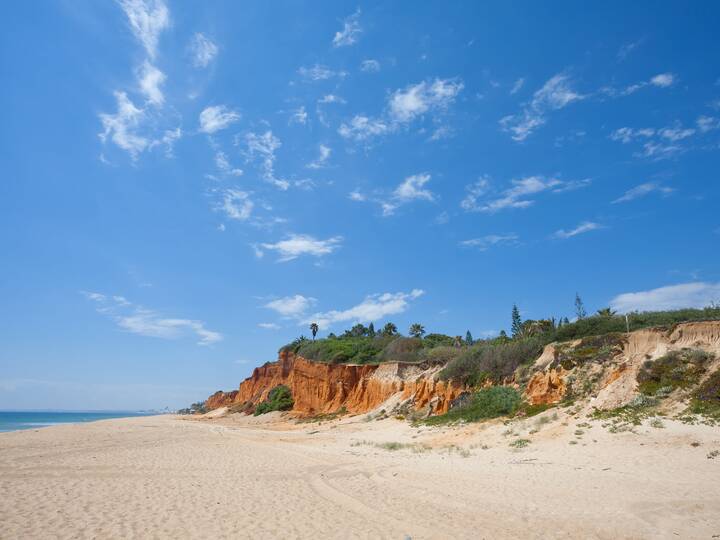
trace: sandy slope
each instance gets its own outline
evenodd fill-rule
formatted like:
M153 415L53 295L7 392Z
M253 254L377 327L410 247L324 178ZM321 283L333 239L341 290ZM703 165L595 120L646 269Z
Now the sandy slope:
M417 429L393 419L366 422L362 415L334 423L289 424L274 413L263 420L238 416L192 421L171 416L114 420L0 435L0 538L416 538L710 538L720 534L720 457L708 460L707 453L720 448L720 429L665 421L665 428L639 427L637 433L610 433L597 422L574 434L584 419L564 415L529 436L536 418L504 427L501 423L450 429ZM393 441L416 444L415 449L386 450L374 444ZM513 450L507 443L519 437L531 439L529 447Z

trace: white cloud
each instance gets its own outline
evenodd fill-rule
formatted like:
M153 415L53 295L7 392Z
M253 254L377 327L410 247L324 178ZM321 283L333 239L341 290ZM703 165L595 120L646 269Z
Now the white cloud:
M320 104L329 104L334 103L345 104L346 102L342 97L332 94L327 94L317 101Z
M245 138L246 142L248 159L253 160L259 160L262 176L265 181L274 185L282 191L289 189L290 184L287 180L281 179L276 177L274 167L276 157L274 152L282 146L281 141L269 130L262 134L252 133L246 134Z
M331 148L325 145L321 144L319 146L319 156L313 161L306 165L307 168L314 169L318 169L322 168L326 166L332 152Z
M359 18L361 13L359 8L355 13L344 20L342 30L335 33L333 40L333 46L336 47L349 46L356 43L362 30L359 22Z
M114 95L117 102L117 112L113 114L101 113L99 116L104 130L99 136L104 143L108 137L119 147L128 152L133 160L150 145L150 140L136 132L145 116L144 111L136 107L124 92L115 91Z
M432 110L443 109L447 108L455 99L464 86L462 82L454 79L436 79L432 82L424 81L401 90L396 90L389 99L389 109L391 118L397 122L404 123L412 121L418 116Z
M319 257L329 254L336 250L342 242L343 238L339 236L332 237L324 240L317 239L309 235L297 234L290 234L286 239L275 243L263 243L256 247L256 256L262 257L262 249L276 251L280 256L277 262L286 262L297 258L304 255Z
M488 190L490 183L488 178L485 176L480 178L474 183L466 186L467 195L460 203L461 208L467 211L471 211L478 210L478 199L484 195Z
M362 61L360 67L361 71L366 72L376 72L380 71L381 67L380 62L374 59L367 59Z
M224 129L240 119L240 114L227 108L225 105L220 105L216 106L210 106L204 109L199 115L200 131L209 134L211 134Z
M159 142L165 145L165 152L166 156L170 158L173 157L173 151L175 142L181 138L182 134L182 130L179 127L174 129L165 131L162 138Z
M678 125L672 128L667 127L663 128L658 131L658 135L665 139L669 140L673 142L679 141L690 137L695 134L695 129L689 128L683 128Z
M203 321L189 319L169 318L162 316L157 312L132 303L122 296L113 295L111 300L101 293L83 292L85 296L98 304L97 311L112 318L119 327L129 332L140 335L165 339L177 339L193 333L199 340L197 345L210 345L222 340L223 336L219 333L206 328Z
M672 86L676 80L675 76L671 73L662 73L664 74L659 74L651 78L650 83L651 84L658 87L664 88Z
M240 190L232 188L228 188L221 191L221 204L217 207L224 212L229 219L244 221L248 220L251 216L254 204L250 198L250 194Z
M622 46L619 50L617 54L617 58L619 62L624 61L630 53L636 49L642 42L642 39L637 41L628 43Z
M536 203L530 196L547 191L551 191L555 193L561 193L571 186L573 190L588 184L584 181L564 182L555 178L546 178L542 176L528 176L528 177L510 181L513 186L500 193L499 197L492 198L481 202L478 199L480 195L489 184L486 179L475 187L477 195L473 195L472 187L468 188L471 196L464 199L461 205L464 209L476 212L494 213L509 208L526 208Z
M235 176L240 176L244 173L241 169L232 167L225 153L221 151L217 151L215 157L215 162L216 166L220 172L226 175Z
M663 195L668 195L674 191L672 188L667 187L651 182L647 182L639 185L625 192L625 194L612 202L614 203L619 203L631 201L635 199L643 197L653 192L657 192Z
M706 133L716 129L720 129L720 119L703 115L697 118L696 124L698 128L701 133Z
M408 293L388 293L371 295L367 297L359 304L345 310L335 310L317 313L304 320L302 324L315 322L322 328L329 328L332 324L350 321L360 323L366 323L380 320L388 316L403 313L410 307L410 303L424 294L423 290L415 289Z
M571 230L567 231L561 229L561 230L556 231L553 235L554 238L565 239L569 238L585 233L595 230L603 228L603 226L597 223L591 222L586 221L579 224L578 226Z
M362 193L357 190L350 192L349 197L350 199L357 202L363 202L367 200L367 197Z
M460 245L464 247L470 247L475 248L481 251L485 251L491 247L498 245L517 245L519 237L513 233L498 235L487 235L483 237L466 240L460 242Z
M216 56L218 52L218 48L216 44L204 35L201 33L196 33L193 37L190 45L190 49L192 54L192 62L194 67L200 68L204 68L208 66Z
M510 94L513 95L515 94L524 86L525 80L524 78L518 78L513 85L510 91Z
M370 118L360 115L356 115L348 124L343 123L337 131L342 137L359 141L363 141L375 136L385 134L389 128L387 124L383 120Z
M302 125L306 124L308 116L304 106L302 106L293 111L290 117L289 124L297 123Z
M298 74L303 78L310 81L315 81L326 80L337 77L342 78L346 77L346 73L342 71L334 71L326 66L318 64L313 65L315 66L307 67L300 67L298 70Z
M611 139L626 144L634 142L642 141L642 150L635 153L635 157L651 158L657 160L668 158L684 151L686 149L680 143L696 134L695 128L684 128L678 121L670 127L665 127L657 129L651 128L637 128L623 127L615 130L610 136Z
M274 323L258 323L258 325L257 326L264 329L273 330L279 329L280 327L278 324Z
M164 96L160 86L164 83L166 76L158 69L147 61L145 61L138 71L138 77L140 88L142 92L150 103L154 105L159 106L164 103Z
M296 318L301 317L317 302L315 298L302 296L302 295L297 294L295 295L277 299L266 303L263 307L273 310L283 317L292 318Z
M620 294L611 300L610 304L613 309L621 313L627 313L635 311L649 311L670 310L686 308L703 308L708 306L712 303L720 301L720 283L693 282L663 287L650 290Z
M576 101L582 100L586 97L573 90L570 78L563 74L557 74L550 79L538 90L534 93L531 102L525 106L521 113L506 116L500 120L501 129L510 133L513 140L520 142L524 140L546 122L547 113L554 110L559 110Z
M426 173L422 173L407 177L393 192L393 198L400 202L405 202L417 199L422 199L430 201L434 200L433 192L422 188L431 179L431 175Z
M625 144L640 138L649 138L654 136L656 132L655 129L651 128L634 129L629 127L623 127L614 131L610 136L611 140L620 141Z
M119 2L129 21L131 29L136 38L142 43L151 59L156 56L157 48L159 37L162 31L169 27L170 23L170 19L169 12L165 3L161 0L120 0Z

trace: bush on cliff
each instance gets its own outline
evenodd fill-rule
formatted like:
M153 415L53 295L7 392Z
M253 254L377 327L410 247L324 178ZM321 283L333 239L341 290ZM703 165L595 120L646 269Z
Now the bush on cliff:
M461 421L471 422L511 415L516 412L521 405L522 401L520 393L515 388L499 386L494 386L477 391L468 400L463 400L462 404L452 409L446 414L427 418L425 422L430 425L436 425Z
M284 385L279 385L272 389L268 394L267 399L263 402L257 405L254 412L254 416L274 411L281 411L293 409L294 401L290 389Z
M657 394L661 388L666 392L671 392L678 388L685 388L696 385L705 371L705 364L714 357L710 354L698 349L684 349L680 351L671 351L664 356L654 360L644 362L637 375L638 387L641 393L651 396Z
M495 383L501 383L504 378L511 376L520 365L534 361L542 351L543 341L539 338L528 338L521 340L483 342L466 349L456 358L450 361L440 373L440 378L444 380L451 380L469 386L477 386L489 379Z

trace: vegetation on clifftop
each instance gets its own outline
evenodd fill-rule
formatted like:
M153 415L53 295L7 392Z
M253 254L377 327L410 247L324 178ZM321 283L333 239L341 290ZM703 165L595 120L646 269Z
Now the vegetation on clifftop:
M266 400L259 404L255 407L254 415L256 416L274 411L283 411L292 409L294 402L290 389L284 385L278 385L269 392Z

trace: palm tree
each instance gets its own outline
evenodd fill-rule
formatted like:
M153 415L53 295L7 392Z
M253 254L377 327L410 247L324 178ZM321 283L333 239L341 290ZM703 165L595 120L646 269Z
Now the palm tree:
M424 326L418 323L415 323L410 326L409 330L409 334L414 337L417 338L421 338L425 333L425 331Z
M386 336L392 336L398 333L397 327L394 323L388 322L388 324L387 322L383 328L382 333L382 334Z
M313 340L315 340L316 335L319 330L319 327L317 323L313 322L314 323L311 323L309 327L312 333Z
M616 311L612 310L611 308L607 307L608 308L604 308L597 311L597 315L603 317L611 317L615 315L616 315Z

